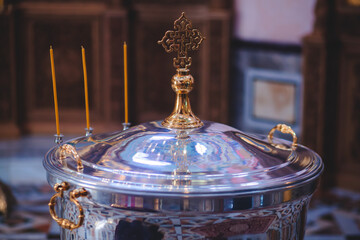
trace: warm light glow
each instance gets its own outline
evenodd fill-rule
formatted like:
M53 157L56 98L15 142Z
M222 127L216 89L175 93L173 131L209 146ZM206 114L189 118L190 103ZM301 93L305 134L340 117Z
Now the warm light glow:
M127 46L125 41L123 46L124 54L124 95L125 119L125 123L128 123L128 82L127 65Z
M86 63L85 54L85 50L83 46L81 46L82 52L82 62L83 66L84 84L85 100L86 118L86 124L88 131L90 128L89 111L88 91L87 74Z
M53 51L52 46L50 46L50 57L51 65L52 79L53 87L54 103L55 111L56 127L57 135L60 135L59 120L59 113L58 109L57 92L56 86L55 69L54 62Z

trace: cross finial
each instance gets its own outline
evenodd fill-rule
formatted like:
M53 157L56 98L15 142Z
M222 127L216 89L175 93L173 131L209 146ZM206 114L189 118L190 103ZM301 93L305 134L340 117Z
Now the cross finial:
M186 69L191 66L192 61L191 57L188 57L188 50L197 50L202 42L205 38L201 34L198 29L192 29L192 23L185 16L184 11L180 17L174 23L174 31L172 30L167 31L162 39L157 43L160 44L164 47L165 51L169 53L174 51L177 52L177 57L173 59L173 64L175 68L184 68Z
M161 41L157 41L165 48L165 52L177 52L177 57L173 59L173 64L176 69L177 67L177 72L171 80L172 88L176 94L176 101L174 109L171 115L165 119L162 123L163 126L168 128L185 129L197 128L203 126L203 122L199 118L195 116L191 109L188 93L193 89L194 78L189 73L189 68L191 65L191 57L188 57L188 51L193 50L197 50L204 39L199 30L192 28L192 23L186 18L183 12L180 17L174 23L174 30L167 31Z

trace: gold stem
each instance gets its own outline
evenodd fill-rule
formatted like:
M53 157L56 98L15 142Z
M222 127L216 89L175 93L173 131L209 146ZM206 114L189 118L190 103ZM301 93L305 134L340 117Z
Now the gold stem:
M187 115L192 112L188 95L187 93L185 94L181 94L177 93L175 106L174 111L175 111L179 114Z
M194 81L193 77L189 73L189 69L178 69L176 74L172 77L172 87L176 95L176 100L174 109L171 115L164 120L162 124L164 126L170 128L185 129L201 127L203 124L200 119L195 116L191 109L190 101L188 95L188 93L192 90L192 86Z

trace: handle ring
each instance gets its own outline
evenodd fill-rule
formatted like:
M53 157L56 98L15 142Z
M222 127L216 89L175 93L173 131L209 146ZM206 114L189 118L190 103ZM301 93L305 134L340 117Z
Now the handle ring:
M81 159L76 150L72 145L68 144L64 144L60 146L60 160L64 160L66 158L67 154L71 155L77 162L77 168L78 172L80 172L84 169Z
M71 222L70 220L58 217L55 210L56 201L56 197L63 198L63 193L70 188L70 186L67 182L63 182L61 183L55 184L54 189L57 193L56 193L52 196L48 205L49 205L49 211L52 218L58 223L61 228L72 230L81 227L84 221L84 217L85 217L84 213L83 208L79 202L78 202L77 198L81 197L85 197L88 196L88 193L84 188L72 190L69 194L70 196L70 201L76 205L79 210L78 221L78 223Z
M291 134L293 138L292 147L296 147L297 145L297 137L295 133L291 128L291 127L285 124L277 124L276 126L271 129L268 135L268 140L272 145L273 141L273 135L276 130L280 131L281 133L290 134Z

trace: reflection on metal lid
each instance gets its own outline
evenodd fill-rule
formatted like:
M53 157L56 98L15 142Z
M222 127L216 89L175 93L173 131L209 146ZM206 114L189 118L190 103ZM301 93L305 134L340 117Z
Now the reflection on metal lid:
M77 172L77 161L69 155L60 161L57 147L53 149L46 155L45 166L52 175L65 177L75 182L79 181L98 188L102 187L116 191L133 191L139 193L186 194L211 194L215 196L218 194L231 193L247 194L256 191L291 187L300 184L318 176L321 172L323 166L320 158L312 151L300 145L294 148L290 142L274 138L273 143L269 143L265 136L258 136L246 134L229 126L217 123L204 121L204 126L199 128L185 130L169 129L164 127L158 122L145 123L131 128L125 131L79 138L66 143L74 146L80 157L84 168L81 172Z

